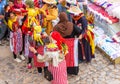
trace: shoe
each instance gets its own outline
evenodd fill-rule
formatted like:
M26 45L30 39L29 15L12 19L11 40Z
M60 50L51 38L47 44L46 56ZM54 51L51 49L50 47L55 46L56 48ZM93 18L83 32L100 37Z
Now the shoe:
M43 75L41 74L43 73L38 73L39 76Z
M22 55L20 55L20 58L23 60L25 60L25 57Z
M14 59L15 61L19 63L22 62L19 58Z
M31 63L29 63L27 67L29 69L33 68L32 67Z

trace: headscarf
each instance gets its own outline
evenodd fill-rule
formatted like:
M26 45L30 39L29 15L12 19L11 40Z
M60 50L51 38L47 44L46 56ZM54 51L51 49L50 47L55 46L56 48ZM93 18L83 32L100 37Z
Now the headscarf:
M26 9L26 7L22 2L21 0L21 3L16 2L20 0L14 0L14 8L20 9L21 8Z
M58 41L56 43L59 49L61 50L62 48L62 44L65 43L65 39L61 36L59 32L55 31L54 30L51 34L51 36L54 40Z
M71 35L71 34L73 30L73 23L71 22L69 22L67 15L65 12L61 12L59 16L60 21L59 22L56 26L55 24L54 30L59 32L62 36L63 37L67 37L65 36Z

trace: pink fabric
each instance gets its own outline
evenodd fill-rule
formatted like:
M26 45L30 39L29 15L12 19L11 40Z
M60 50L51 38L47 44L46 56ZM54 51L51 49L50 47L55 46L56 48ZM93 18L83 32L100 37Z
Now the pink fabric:
M54 67L54 66L50 64L48 67L48 70L52 73L53 77L53 81L52 79L51 84L68 84L67 78L67 74L66 69L67 71L66 66L66 61L64 59L63 61L59 63L58 67Z
M21 51L22 51L22 45L23 47L22 38L22 34L21 29L18 29L17 31L13 33L13 43L14 41L13 45L14 53L17 54Z
M17 1L18 0L14 0L14 8L18 9L22 8L25 9L27 7L22 3L18 4Z

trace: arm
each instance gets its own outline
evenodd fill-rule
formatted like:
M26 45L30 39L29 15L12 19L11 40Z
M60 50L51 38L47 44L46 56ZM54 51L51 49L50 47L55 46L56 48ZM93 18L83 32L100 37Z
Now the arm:
M78 27L76 27L78 26L74 24L73 27L73 36L77 36L77 37L81 34L82 30Z
M34 47L29 47L29 50L34 53L37 57L38 61L41 62L49 61L50 60L47 56L43 56L39 54L38 55L37 49L36 51Z
M55 20L58 16L58 9L56 8L54 8L50 10L51 15L50 13L50 15L46 15L46 19L49 20Z
M42 6L43 7L39 9L39 13L42 14L42 12L45 16L46 15L45 11L47 8L48 7L47 4L45 4Z
M87 28L88 24L86 19L84 15L83 17L81 17L78 21L78 23L81 23L82 29L81 35L82 34L84 34Z
M0 15L0 19L4 19L4 15Z

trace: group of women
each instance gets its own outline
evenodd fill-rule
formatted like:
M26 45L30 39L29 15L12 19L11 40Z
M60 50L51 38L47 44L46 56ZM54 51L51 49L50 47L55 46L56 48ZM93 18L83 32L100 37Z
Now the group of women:
M19 0L9 0L7 5L5 5L4 10L4 18L0 17L1 20L3 20L2 24L5 24L8 28L9 31L10 29L10 48L13 54L14 59L16 62L20 62L26 58L27 58L28 62L28 69L32 68L32 59L37 56L37 60L33 59L35 61L39 60L39 63L48 62L48 65L38 66L37 68L39 73L42 73L42 69L44 66L44 71L50 71L52 77L52 84L68 84L67 77L67 73L77 75L79 70L79 65L77 65L81 62L90 62L93 57L94 59L94 37L93 33L89 30L88 29L88 23L84 14L80 9L77 3L73 4L68 0L57 0L59 1L53 0L23 0L25 1ZM50 56L48 55L53 55L55 54L57 56ZM71 66L71 64L75 65L76 63L76 66ZM5 0L1 0L0 4L1 2ZM41 53L40 51L42 51L42 55ZM45 75L47 74L49 73L45 73ZM77 52L76 54L74 53ZM58 54L58 59L57 57ZM51 59L46 59L49 58ZM76 61L74 60L77 59Z

